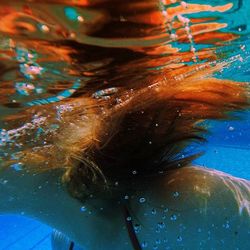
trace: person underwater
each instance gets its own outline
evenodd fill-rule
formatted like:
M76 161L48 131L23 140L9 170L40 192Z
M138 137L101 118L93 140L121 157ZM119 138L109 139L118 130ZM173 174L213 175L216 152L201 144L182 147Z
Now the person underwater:
M246 110L249 106L249 88L247 83L217 78L216 74L242 58L235 56L230 58L227 52L219 53L217 49L235 41L239 36L224 30L228 25L221 22L220 16L234 7L232 3L216 6L181 1L133 0L127 2L116 0L91 0L77 1L56 0L48 1L1 3L0 32L9 38L7 49L2 49L8 63L2 62L1 78L2 84L0 103L8 115L1 114L1 172L0 213L21 213L47 224L56 229L52 237L52 249L117 249L122 250L137 249L250 249L250 182L213 169L192 165L192 161L201 154L190 150L190 144L204 142L207 129L203 121L233 119L235 112ZM25 96L14 101L10 97L13 93ZM29 79L29 83L22 84L21 79ZM13 80L17 77L19 84L13 85ZM210 12L213 17L204 17Z

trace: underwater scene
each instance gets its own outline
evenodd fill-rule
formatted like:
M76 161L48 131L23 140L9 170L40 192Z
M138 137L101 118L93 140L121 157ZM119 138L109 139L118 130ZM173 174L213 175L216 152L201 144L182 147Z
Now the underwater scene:
M250 10L250 0L92 0L0 0L0 250L181 250L250 250L250 245Z

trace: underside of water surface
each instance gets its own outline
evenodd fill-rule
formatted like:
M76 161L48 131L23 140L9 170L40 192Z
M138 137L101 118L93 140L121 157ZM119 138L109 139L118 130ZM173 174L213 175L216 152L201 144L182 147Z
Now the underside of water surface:
M27 172L35 175L55 171L61 171L61 181L66 185L72 197L81 200L98 192L108 183L115 189L119 182L130 179L136 182L152 176L167 175L169 171L192 165L214 169L222 171L242 179L242 186L225 180L222 173L220 177L236 198L240 213L250 213L250 196L244 197L240 189L248 190L247 182L250 178L250 129L249 96L250 68L250 0L183 0L133 0L129 1L115 0L29 0L0 1L0 189L9 184L3 172L9 169L21 176ZM35 249L51 250L50 240L52 229L35 221L1 215L0 222L4 226L0 231L0 249L18 250ZM182 236L185 226L181 222L174 243L167 240L141 241L139 249L190 249ZM54 231L52 238L52 250L86 249L59 230ZM235 244L230 248L222 236L220 244L213 246L210 230L197 249L250 249L249 243ZM225 231L231 229L227 218L222 226ZM176 212L168 216L172 224L176 219ZM141 224L134 224L130 227L140 231ZM24 237L37 239L27 243ZM81 205L80 209L85 211L85 207ZM244 233L250 232L248 227Z

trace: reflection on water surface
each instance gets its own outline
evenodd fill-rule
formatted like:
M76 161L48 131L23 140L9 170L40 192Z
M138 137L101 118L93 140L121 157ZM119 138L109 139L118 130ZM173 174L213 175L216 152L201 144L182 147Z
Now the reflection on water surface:
M58 1L22 1L0 2L0 40L1 70L0 106L1 126L0 149L2 161L12 164L15 169L20 169L25 162L19 154L32 149L44 151L54 146L55 140L62 140L54 135L70 123L77 127L70 114L82 109L81 119L84 124L90 123L89 117L85 116L89 103L79 103L82 97L92 98L99 105L106 101L115 106L116 112L131 99L136 90L144 93L148 87L156 89L159 83L167 88L174 89L178 96L185 83L188 89L188 82L201 81L215 75L222 78L236 68L245 67L250 57L247 49L249 25L246 19L249 7L245 1L210 1L208 5L198 1L165 0L161 1L145 1L137 0L126 2L116 0L76 1ZM241 75L243 81L249 70L242 70ZM218 115L211 115L207 118L219 118ZM64 128L68 131L73 128ZM68 136L72 136L69 131Z

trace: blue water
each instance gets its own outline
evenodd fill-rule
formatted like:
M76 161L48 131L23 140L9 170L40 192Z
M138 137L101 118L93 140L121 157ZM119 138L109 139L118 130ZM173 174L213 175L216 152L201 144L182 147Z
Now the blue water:
M242 178L250 179L250 169L249 165L250 153L249 140L245 140L244 134L247 134L247 128L243 122L220 122L222 123L215 124L213 129L214 133L211 137L211 141L208 137L208 143L200 148L205 150L205 154L194 162L199 165L218 169L220 170ZM8 216L0 216L0 250L51 250L51 238L52 228L49 227L37 221L21 216L10 215ZM228 132L229 126L234 126L235 130ZM242 139L242 146L240 143Z
M208 121L206 125L210 127L210 134L207 135L207 143L198 146L200 151L205 151L203 155L193 162L199 165L217 169L241 178L250 179L250 112L245 111L235 114L238 119L231 121ZM249 0L234 1L234 7L226 14L212 14L220 18L220 21L228 23L227 31L232 31L236 34L244 35L232 44L229 44L223 49L230 50L230 56L241 53L244 60L243 62L236 62L216 77L246 82L250 81L250 19L250 4ZM0 250L51 250L50 239L52 228L42 224L40 222L21 216L6 215L0 217ZM208 4L221 5L230 2L225 0L212 0ZM25 102L33 99L24 95L20 97L25 99ZM207 13L193 15L199 17L207 16ZM243 44L246 48L244 52L239 49ZM54 68L54 72L60 79L60 74ZM69 10L68 14L76 15L76 13ZM198 3L194 0L190 0L186 2ZM207 3L208 1L199 0L200 3ZM39 91L35 95L39 97ZM18 101L19 97L15 96Z

